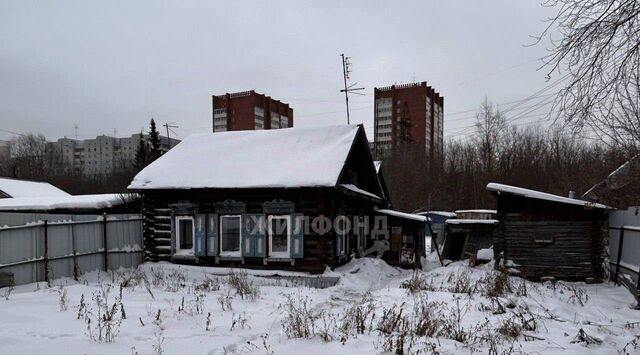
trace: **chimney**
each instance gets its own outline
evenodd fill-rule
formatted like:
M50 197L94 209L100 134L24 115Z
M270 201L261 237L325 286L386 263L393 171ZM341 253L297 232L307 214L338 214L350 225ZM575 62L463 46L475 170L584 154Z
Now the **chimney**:
M569 193L568 197L572 199L576 199L576 192L572 190L570 190Z

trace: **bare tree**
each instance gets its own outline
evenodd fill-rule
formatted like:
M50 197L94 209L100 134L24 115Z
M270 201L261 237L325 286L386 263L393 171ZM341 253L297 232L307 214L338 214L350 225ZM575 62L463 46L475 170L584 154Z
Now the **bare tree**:
M487 172L491 173L493 172L499 148L502 143L502 137L507 126L505 117L499 109L485 97L481 103L480 108L476 116L476 139L481 161Z
M10 152L10 158L7 162L11 168L20 178L40 180L44 180L51 175L52 170L55 166L53 153L47 151L47 145L46 138L41 134L31 134L22 135L12 139L9 144Z
M565 80L554 102L553 111L557 112L558 118L563 120L576 130L591 129L599 135L603 142L620 146L637 146L640 141L640 121L638 108L640 101L639 79L640 71L640 0L546 0L543 5L557 9L557 14L548 20L548 27L537 39L539 43L548 36L551 44L550 53L543 60L548 70L548 77L555 75L560 76L560 80ZM560 39L552 38L559 33Z

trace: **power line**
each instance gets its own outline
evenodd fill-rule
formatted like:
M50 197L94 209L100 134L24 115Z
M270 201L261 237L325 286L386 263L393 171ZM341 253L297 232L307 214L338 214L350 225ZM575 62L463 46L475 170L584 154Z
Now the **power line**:
M12 131L4 129L0 129L0 131L11 134L15 135L24 136L25 136L25 134Z
M514 110L523 104L534 99L541 97L543 93L558 85L570 76L566 74L552 83L523 99L517 102L510 107L501 112L505 114ZM551 101L547 98L538 103L533 105L531 109L525 111L520 113L513 118L506 121L505 124L510 124L520 119L525 118L527 114L534 112L542 107L547 105L555 98L551 97ZM466 134L470 128L474 128L476 124L465 127L457 128L455 129L463 129L463 131L453 134L449 134L443 136L445 137L451 137ZM545 114L548 115L549 113Z

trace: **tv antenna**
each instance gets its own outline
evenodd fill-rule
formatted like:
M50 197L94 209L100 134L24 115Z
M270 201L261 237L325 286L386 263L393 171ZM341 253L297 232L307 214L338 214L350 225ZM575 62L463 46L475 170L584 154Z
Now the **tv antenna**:
M171 128L179 128L179 126L175 125L175 122L170 122L172 123L166 123L163 125L166 129L168 144L168 148L171 149L171 145L170 132L174 133L177 137L178 134Z
M345 88L339 91L345 93L345 98L347 118L347 123L350 124L349 101L349 94L351 93L364 96L364 94L357 91L366 89L363 87L355 87L358 83L354 83L348 86L348 82L350 79L350 73L352 72L350 59L352 57L348 57L343 54L341 54L343 70L344 87Z

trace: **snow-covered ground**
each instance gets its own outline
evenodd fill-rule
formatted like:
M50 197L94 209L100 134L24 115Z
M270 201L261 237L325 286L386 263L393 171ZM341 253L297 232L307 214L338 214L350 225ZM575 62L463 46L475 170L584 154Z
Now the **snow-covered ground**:
M249 271L248 277L235 269L232 277L222 276L230 270L162 264L144 264L136 270L123 270L118 273L89 273L81 281L59 280L50 288L43 283L18 286L5 298L6 288L0 292L0 354L246 354L284 354L317 353L354 355L393 352L400 346L408 353L533 353L596 354L640 351L634 347L640 333L640 311L632 310L633 298L625 289L608 283L591 285L580 283L529 283L517 278L500 278L490 264L473 268L462 262L439 268L432 257L425 263L430 270L417 273L392 267L377 259L358 259L334 271L327 271L326 276L341 276L340 284L323 290L290 286L286 280L273 278L273 272ZM109 324L112 342L106 341ZM280 275L298 276L294 273L279 272ZM245 291L244 298L237 293L237 288Z

